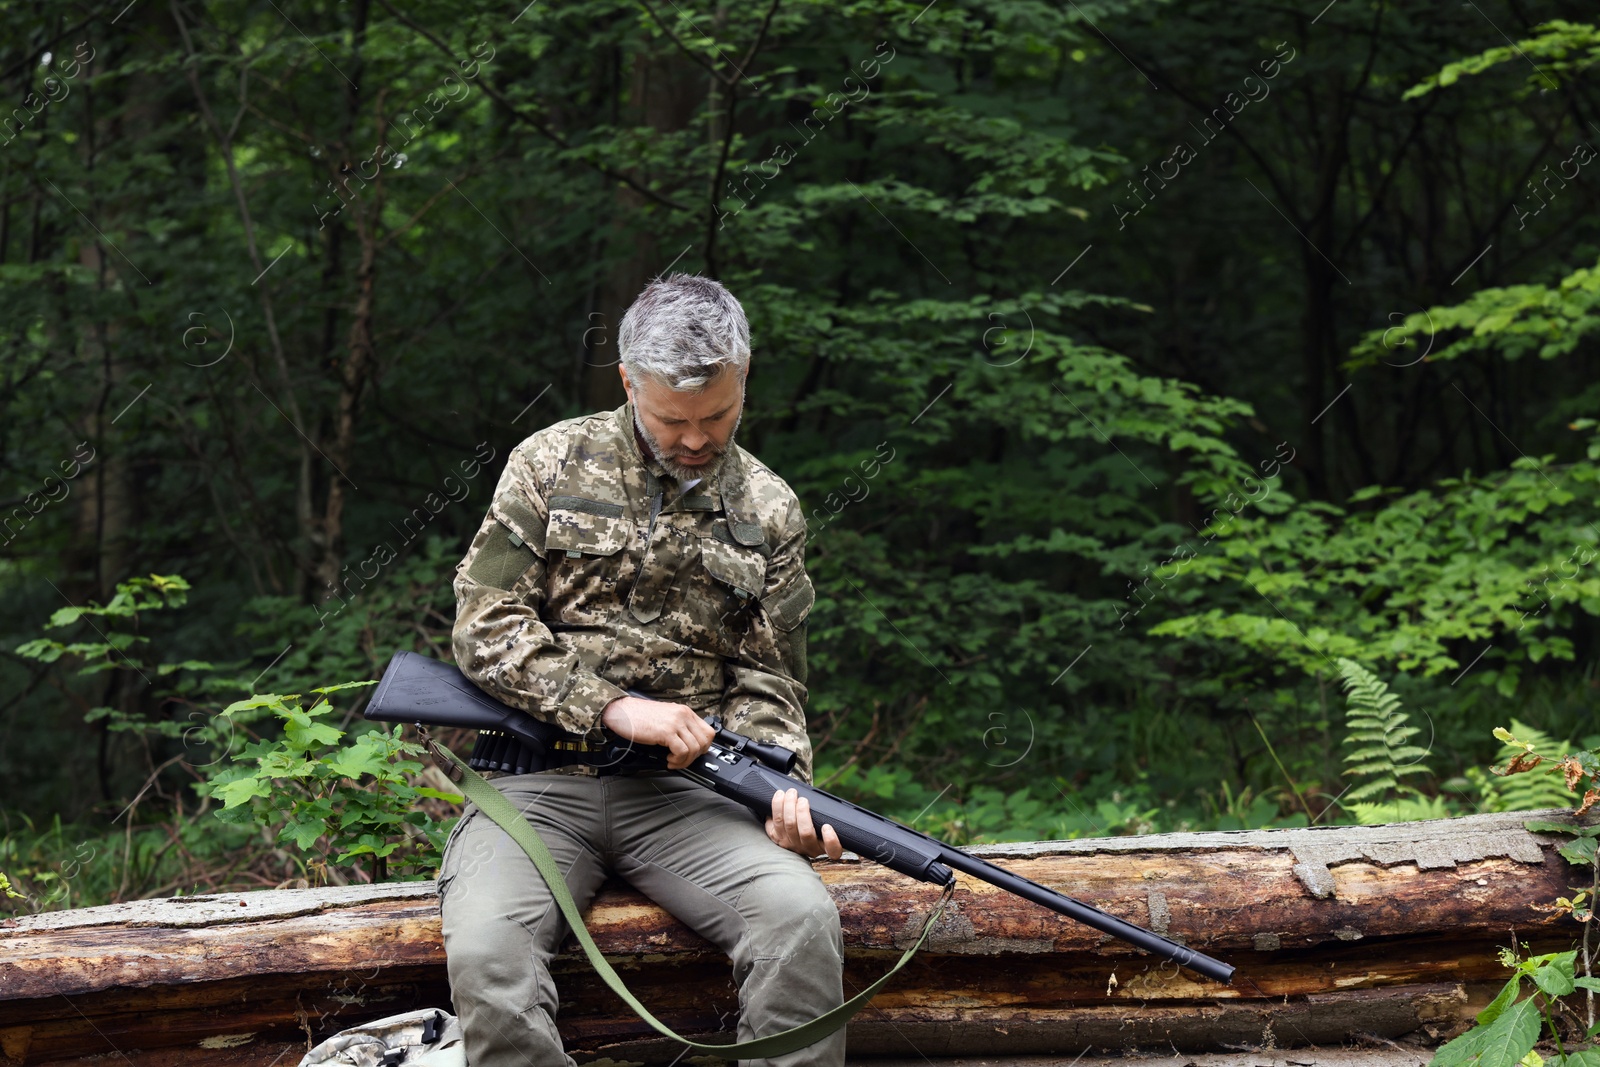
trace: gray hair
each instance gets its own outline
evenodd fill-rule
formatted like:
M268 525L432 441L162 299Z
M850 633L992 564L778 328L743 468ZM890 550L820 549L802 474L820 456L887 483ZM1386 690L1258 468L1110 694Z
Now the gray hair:
M632 377L647 376L677 391L699 392L730 367L744 373L751 356L748 321L738 300L719 282L699 276L677 273L652 281L627 309L618 331L620 358Z

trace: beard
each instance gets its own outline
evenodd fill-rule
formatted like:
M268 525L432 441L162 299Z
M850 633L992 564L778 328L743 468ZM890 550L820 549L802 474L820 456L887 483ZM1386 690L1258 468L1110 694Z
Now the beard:
M711 445L712 455L707 463L697 466L682 464L677 458L682 452L668 453L644 425L635 407L633 413L635 427L640 437L648 446L650 451L667 473L681 484L700 479L706 484L713 482L724 466L728 456L735 446L736 436L743 415L742 406L725 444L720 449Z

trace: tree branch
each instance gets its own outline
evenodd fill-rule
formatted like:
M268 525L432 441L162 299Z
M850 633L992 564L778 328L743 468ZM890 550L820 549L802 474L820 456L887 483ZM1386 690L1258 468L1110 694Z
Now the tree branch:
M524 122L563 149L571 150L574 145L538 118L525 112L509 100L492 82L486 73L481 76L481 85L486 94L499 103L514 117ZM646 198L672 210L692 214L689 207L644 186L631 176L595 161L584 162L606 176L624 184ZM378 0L379 4L398 20L434 45L447 56L455 60L455 54L440 39L399 11L387 0Z

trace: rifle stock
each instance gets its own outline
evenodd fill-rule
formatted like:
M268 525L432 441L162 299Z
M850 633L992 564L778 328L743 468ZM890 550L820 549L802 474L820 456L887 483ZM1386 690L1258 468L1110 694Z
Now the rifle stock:
M773 793L791 788L809 801L814 826L832 825L843 847L910 877L940 886L952 883L958 870L1220 982L1230 983L1234 967L990 863L787 775L794 754L776 746L763 745L718 726L717 738L703 755L678 773L740 803L762 818L770 816ZM571 735L487 696L455 667L411 652L396 653L364 714L371 720L468 727L511 734L544 755ZM608 771L665 767L665 750L616 739L595 761Z

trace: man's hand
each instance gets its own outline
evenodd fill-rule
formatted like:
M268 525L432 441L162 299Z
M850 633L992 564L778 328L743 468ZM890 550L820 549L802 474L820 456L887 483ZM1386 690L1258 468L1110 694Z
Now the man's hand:
M601 717L602 724L623 739L642 744L657 745L669 749L668 767L675 770L685 768L706 750L716 735L715 730L687 705L630 696L616 699L606 706Z
M772 814L765 824L766 833L774 842L809 859L819 857L819 853L825 851L829 859L840 860L844 850L832 825L824 824L819 837L812 819L808 800L799 796L797 790L775 791L772 802Z

